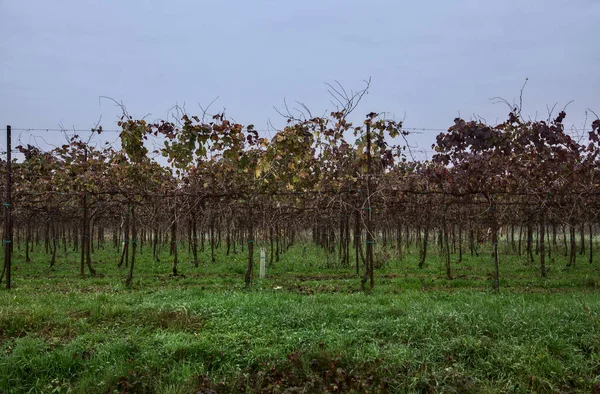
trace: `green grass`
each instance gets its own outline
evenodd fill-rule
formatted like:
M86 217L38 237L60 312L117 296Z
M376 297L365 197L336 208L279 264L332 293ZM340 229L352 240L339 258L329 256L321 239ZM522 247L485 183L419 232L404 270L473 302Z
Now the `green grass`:
M517 393L592 392L600 389L600 307L598 266L579 256L576 266L566 272L562 255L550 268L548 278L540 278L536 265L510 255L501 255L501 292L490 292L492 263L488 253L456 263L453 255L454 280L448 281L434 247L425 268L418 270L415 250L401 261L393 259L376 272L376 288L366 294L359 291L361 283L351 267L341 267L318 248L300 245L289 250L276 265L269 267L266 280L256 280L250 291L243 288L245 253L226 257L220 249L214 264L203 254L201 267L194 269L186 252L179 269L185 276L171 277L168 254L162 253L160 263L153 263L147 249L137 263L133 289L124 288L125 269L117 269L114 250L99 250L94 256L100 277L79 278L76 253L59 254L55 270L48 269L49 258L37 247L30 263L24 263L23 250L15 250L14 290L0 292L0 392L67 393L145 392L150 393L268 392L396 392Z

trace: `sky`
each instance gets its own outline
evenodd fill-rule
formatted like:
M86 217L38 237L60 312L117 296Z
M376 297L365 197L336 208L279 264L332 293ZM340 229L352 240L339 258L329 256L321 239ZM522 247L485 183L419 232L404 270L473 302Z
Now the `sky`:
M600 19L600 0L521 0L489 1L477 0L409 1L375 0L232 1L0 0L0 125L12 124L16 141L44 146L64 142L61 132L25 131L20 129L88 129L100 120L104 129L116 129L120 111L106 96L123 103L134 118L165 119L174 105L184 106L192 115L218 97L211 108L213 112L225 110L227 116L243 124L254 124L259 130L284 126L284 120L273 107L282 108L284 98L290 103L303 102L317 115L334 109L326 84L338 81L347 89L360 89L367 78L372 80L369 92L353 115L357 121L370 111L383 112L412 128L447 129L458 115L468 120L478 115L492 125L506 119L508 108L489 99L498 96L513 102L528 77L523 100L523 115L536 119L548 118L547 106L562 109L568 102L566 125L582 131L588 107L600 115L600 44L597 27ZM429 130L408 137L414 151L428 157L437 131ZM114 140L116 133L102 137ZM587 127L594 116L589 112ZM0 147L6 146L2 135Z

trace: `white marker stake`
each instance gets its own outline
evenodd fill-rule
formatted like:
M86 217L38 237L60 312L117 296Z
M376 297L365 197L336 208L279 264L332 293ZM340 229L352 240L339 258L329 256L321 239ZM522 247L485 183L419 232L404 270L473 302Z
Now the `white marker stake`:
M265 248L261 248L260 251L260 279L264 279L265 278L266 268L266 253Z

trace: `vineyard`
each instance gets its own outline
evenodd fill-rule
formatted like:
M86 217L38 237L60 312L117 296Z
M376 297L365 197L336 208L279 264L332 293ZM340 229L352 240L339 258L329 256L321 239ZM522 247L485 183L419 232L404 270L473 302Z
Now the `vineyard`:
M327 117L286 115L287 125L267 139L252 126L239 124L222 115L182 114L177 119L152 122L132 118L122 106L118 148L96 143L106 133L100 126L72 136L66 144L48 150L29 145L8 146L0 177L7 180L0 191L5 200L3 284L10 290L0 295L0 392L108 392L214 392L247 391L283 392L288 386L307 391L378 392L587 392L600 389L600 363L597 238L600 208L600 119L594 121L582 140L566 133L564 110L544 121L524 120L518 107L499 125L457 119L436 137L431 160L414 160L404 124L372 112L356 123L349 120L361 96L352 96ZM266 263L266 278L258 278L261 252Z
M118 263L129 267L126 283L131 285L138 249L146 245L156 257L157 249L169 245L173 277L179 274L179 248L187 247L192 251L194 268L201 263L215 263L215 250L224 246L229 253L247 249L245 283L248 287L253 279L255 244L267 245L271 264L292 244L308 237L331 255L328 261L360 273L362 288L374 286L374 270L393 257L401 260L406 249L412 245L420 250L419 268L424 264L431 243L439 245L447 279L453 279L451 254L458 253L456 262L460 264L464 253L477 254L481 245L492 245L495 290L499 288L500 270L499 245L504 241L512 251L539 265L539 275L546 277L546 263L562 252L559 239L568 258L567 268L575 265L578 254L589 253L584 260L593 263L593 236L597 224L600 190L598 176L600 120L593 122L588 143L579 144L564 131L564 112L547 122L522 121L517 111L511 112L507 121L496 126L456 118L448 131L437 135L432 161L411 161L406 158L406 144L393 144L408 135L400 123L369 113L362 124L354 125L346 119L350 106L325 118L288 119L288 125L270 140L260 137L254 127L233 123L220 114L207 119L184 114L180 121L149 124L143 120L133 120L126 112L119 123L122 149L98 149L75 134L69 143L47 152L30 145L16 147L25 159L11 166L11 199L4 206L7 213L4 243L13 249L13 239L24 248L28 263L31 242L43 242L53 268L58 250L70 247L81 251L80 275L96 275L91 252L107 243L124 246ZM152 158L144 142L159 135L165 143L153 152L168 160L167 167ZM198 249L211 248L210 262L198 260ZM6 274L10 276L10 265L5 265ZM101 127L91 132L100 135Z

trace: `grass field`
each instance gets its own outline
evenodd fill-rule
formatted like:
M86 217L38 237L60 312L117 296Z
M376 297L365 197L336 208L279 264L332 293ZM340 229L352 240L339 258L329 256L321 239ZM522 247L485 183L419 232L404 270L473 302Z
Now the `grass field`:
M433 249L424 269L418 270L415 250L402 261L392 260L376 272L376 288L366 294L359 291L361 282L351 268L328 264L325 254L315 246L292 246L277 264L268 268L266 280L256 280L250 290L243 289L245 253L227 257L219 252L216 263L203 263L195 269L185 253L180 268L183 276L171 277L168 253L161 255L161 263L153 263L148 249L137 262L133 289L124 287L125 269L117 269L115 250L100 250L93 256L100 276L86 279L78 277L77 253L59 254L54 271L48 267L49 258L37 247L30 263L24 263L23 250L15 250L14 290L0 292L0 393L125 393L318 392L571 393L600 393L600 265L580 256L576 266L566 272L562 255L550 268L546 280L539 277L537 265L525 263L521 257L501 255L501 292L491 293L492 260L488 253L452 265L456 279L447 280L439 258Z

